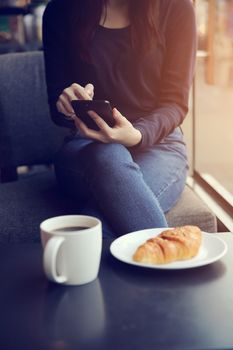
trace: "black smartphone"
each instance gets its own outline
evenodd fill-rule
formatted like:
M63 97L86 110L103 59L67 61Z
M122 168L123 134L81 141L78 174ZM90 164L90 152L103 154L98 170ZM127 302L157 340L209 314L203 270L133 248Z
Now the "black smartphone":
M88 111L95 111L110 127L114 127L115 121L112 115L112 108L109 101L103 100L74 100L72 101L71 102L72 106L77 116L85 123L87 127L95 130L99 130L99 128L92 118L88 115Z

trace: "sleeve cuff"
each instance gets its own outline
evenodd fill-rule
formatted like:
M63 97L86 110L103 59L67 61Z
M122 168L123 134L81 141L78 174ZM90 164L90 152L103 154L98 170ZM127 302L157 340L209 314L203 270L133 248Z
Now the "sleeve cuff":
M145 130L143 126L135 124L134 127L135 129L139 130L142 136L141 141L136 145L130 148L136 149L140 149L145 148L146 144L145 146Z

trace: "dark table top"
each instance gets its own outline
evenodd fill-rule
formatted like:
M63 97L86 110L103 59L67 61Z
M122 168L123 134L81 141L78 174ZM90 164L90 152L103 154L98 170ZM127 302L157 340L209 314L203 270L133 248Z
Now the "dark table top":
M228 252L221 260L210 265L192 269L174 271L154 270L124 264L112 257L109 251L110 240L105 240L99 276L97 280L86 285L74 287L60 286L47 281L42 271L42 247L38 244L29 244L0 246L0 350L24 349L37 350L92 350L119 349L123 350L196 349L233 349L233 234L220 234L228 245Z

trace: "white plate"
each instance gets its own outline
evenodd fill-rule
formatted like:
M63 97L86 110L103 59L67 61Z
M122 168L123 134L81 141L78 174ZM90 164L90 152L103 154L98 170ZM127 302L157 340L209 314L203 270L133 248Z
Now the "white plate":
M159 269L184 269L197 267L206 265L214 262L218 260L224 256L227 250L227 246L225 242L214 234L202 232L202 236L203 240L198 255L191 259L164 264L161 265L157 264L140 263L133 261L132 257L136 249L143 243L148 239L156 236L164 230L164 228L157 228L155 229L149 229L133 232L120 237L113 241L110 247L110 250L113 256L119 260L129 264L144 267Z

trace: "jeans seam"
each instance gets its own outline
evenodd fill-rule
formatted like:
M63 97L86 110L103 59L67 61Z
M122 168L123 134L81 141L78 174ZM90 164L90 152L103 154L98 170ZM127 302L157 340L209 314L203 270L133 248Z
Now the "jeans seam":
M182 173L186 168L186 166L182 168L182 170L179 169L178 171L174 173L174 177L173 178L170 182L165 184L156 195L156 198L159 199L164 192L173 184L179 179L179 176L178 175Z

